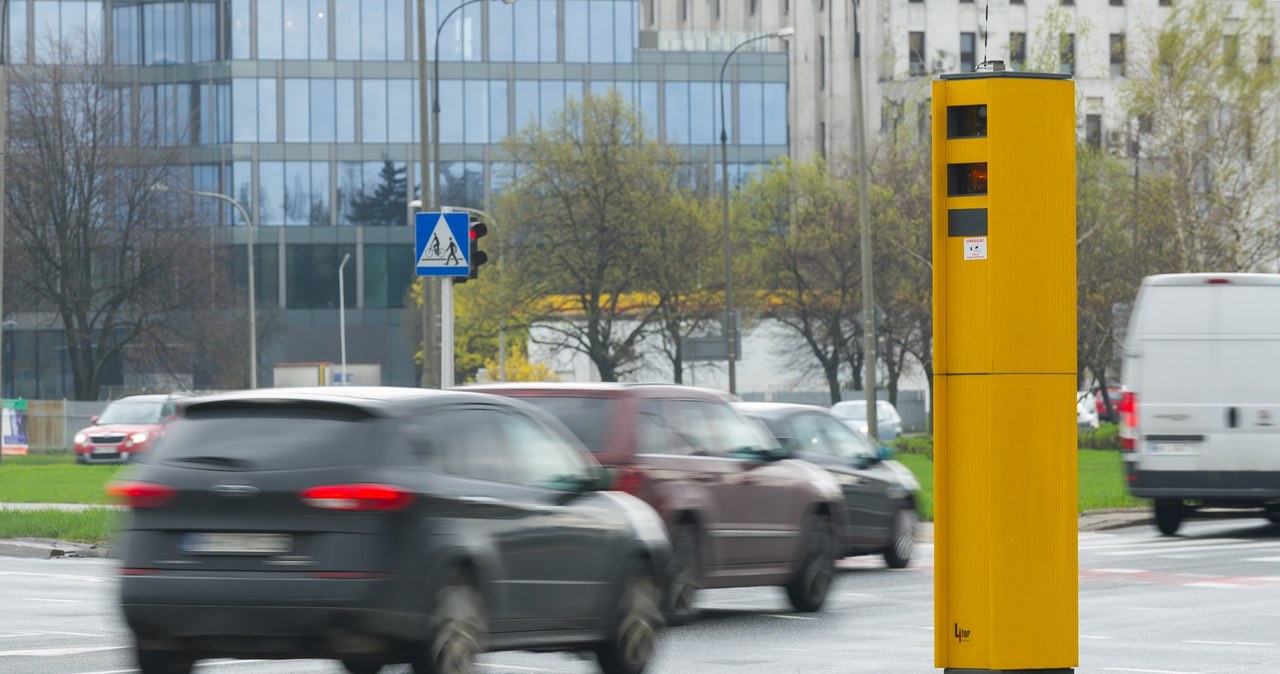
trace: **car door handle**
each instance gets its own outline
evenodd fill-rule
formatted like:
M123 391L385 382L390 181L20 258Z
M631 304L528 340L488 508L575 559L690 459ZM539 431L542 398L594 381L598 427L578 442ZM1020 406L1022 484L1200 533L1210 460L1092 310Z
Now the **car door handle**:
M457 500L467 503L486 504L492 504L501 503L501 499L489 496L459 496Z

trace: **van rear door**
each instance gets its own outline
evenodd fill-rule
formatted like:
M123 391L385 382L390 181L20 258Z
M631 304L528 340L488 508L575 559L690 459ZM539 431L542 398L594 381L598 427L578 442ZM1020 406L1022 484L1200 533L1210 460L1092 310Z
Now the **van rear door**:
M1257 277L1247 277L1231 284L1214 286L1220 311L1218 386L1220 393L1223 440L1214 458L1214 470L1219 471L1220 488L1244 490L1241 496L1247 496L1248 492L1266 489L1274 495L1280 492L1280 277L1275 277L1270 284Z
M1148 475L1142 486L1153 487L1189 486L1178 473L1207 470L1211 465L1213 434L1222 428L1221 407L1216 389L1217 352L1214 338L1219 317L1215 297L1218 287L1202 283L1192 284L1149 283L1143 289L1135 322L1136 333L1127 360L1126 384L1137 394L1139 434L1135 447L1139 469ZM1175 475L1158 475L1170 471Z

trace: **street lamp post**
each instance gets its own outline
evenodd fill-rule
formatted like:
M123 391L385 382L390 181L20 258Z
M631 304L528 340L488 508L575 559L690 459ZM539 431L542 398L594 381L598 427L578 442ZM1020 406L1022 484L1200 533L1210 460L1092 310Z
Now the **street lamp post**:
M159 182L149 187L152 192L174 192L217 199L231 204L237 209L246 224L247 236L246 241L248 284L249 342L249 369L251 389L257 389L257 351L255 274L254 251L254 241L256 228L246 208L236 200L221 193L176 188Z
M440 112L439 89L440 76L439 69L440 35L448 22L460 9L485 0L466 0L453 8L438 22L435 34L434 53L432 65L434 76L431 81L432 95L431 152L434 164L431 174L434 183L428 193L426 184L427 158L423 152L422 170L424 174L423 187L423 202L432 204L434 211L439 211L443 202L440 185L442 166L440 151L440 129L439 116ZM420 92L425 92L425 46L423 36L425 25L423 0L419 0L419 40L419 66ZM446 308L452 305L452 278L443 277L440 286L440 302L442 315ZM425 296L430 285L424 278L424 310L423 314L424 342L424 380L428 355L426 336L429 318L427 318ZM440 381L443 389L452 376L442 371ZM422 145L425 149L425 124L419 121L424 133ZM441 339L441 359L445 358L442 334ZM502 0L506 5L514 4L517 0ZM426 96L420 93L420 100Z
M870 221L865 112L858 14L859 0L851 0L851 9L853 16L853 47L852 74L855 116L853 134L858 176L858 194L862 281L862 316L866 370L864 381L867 427L870 435L878 441L878 427L876 411L876 382L877 360L876 318L874 300L872 242L870 232Z
M724 89L724 78L727 67L733 56L746 45L762 40L773 38L788 39L795 33L794 27L785 27L776 31L748 39L735 46L723 59L719 77L719 87L721 130L720 138L722 167L722 217L725 276L725 331L728 367L728 388L730 394L736 394L736 348L737 322L734 312L731 243L729 221L729 202L726 111Z
M346 332L345 325L345 282L344 269L351 256L348 252L344 257L338 268L339 273L340 307L340 341L342 385L345 386L347 382Z

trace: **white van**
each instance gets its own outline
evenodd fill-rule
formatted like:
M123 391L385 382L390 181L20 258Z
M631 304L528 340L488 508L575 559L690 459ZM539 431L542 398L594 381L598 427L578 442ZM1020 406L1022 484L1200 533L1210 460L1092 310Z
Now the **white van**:
M1129 491L1136 497L1153 499L1157 525L1162 534L1174 535L1185 516L1199 507L1260 509L1272 523L1280 524L1280 274L1170 274L1144 278L1128 328L1122 375L1127 388L1120 406L1122 443Z

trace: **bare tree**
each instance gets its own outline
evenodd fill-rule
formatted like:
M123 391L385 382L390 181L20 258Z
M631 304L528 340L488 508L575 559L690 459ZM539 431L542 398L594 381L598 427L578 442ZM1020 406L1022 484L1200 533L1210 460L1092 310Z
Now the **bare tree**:
M9 235L8 262L14 265L15 300L27 306L57 314L64 328L76 399L98 399L105 370L116 360L153 368L190 371L198 335L183 337L193 312L211 310L211 279L190 270L210 246L208 233L195 227L186 201L150 192L154 183L184 184L177 173L183 157L172 144L183 131L173 114L128 104L134 92L126 79L102 63L98 49L78 50L59 47L56 62L15 71L11 86L11 126L6 195Z

